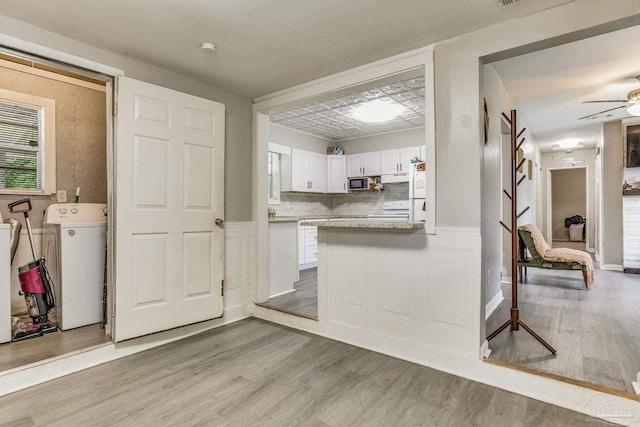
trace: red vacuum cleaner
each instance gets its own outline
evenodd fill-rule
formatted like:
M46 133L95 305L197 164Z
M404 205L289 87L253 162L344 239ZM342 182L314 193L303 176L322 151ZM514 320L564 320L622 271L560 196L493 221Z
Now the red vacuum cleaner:
M29 239L34 261L18 268L21 289L21 293L25 298L27 308L32 321L31 325L16 325L13 336L13 341L18 341L43 335L45 333L57 331L57 325L49 320L48 315L51 309L55 307L55 296L51 279L46 267L44 258L38 258L36 252L29 216L29 213L32 209L31 200L27 198L8 204L9 213L23 213L24 215Z

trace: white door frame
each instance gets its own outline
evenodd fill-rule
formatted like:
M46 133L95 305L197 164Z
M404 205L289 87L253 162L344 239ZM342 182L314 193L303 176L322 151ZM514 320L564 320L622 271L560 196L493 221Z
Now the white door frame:
M269 287L268 278L268 219L267 215L268 177L267 171L269 135L269 113L312 97L386 77L419 67L424 67L425 76L433 76L434 71L433 56L433 45L330 76L256 99L253 108L253 171L252 218L256 227L255 247L256 273L256 302L265 302L268 298ZM427 169L427 190L434 198L434 203L427 204L429 211L426 216L434 220L425 227L427 233L435 233L435 198L436 194L435 147L435 107L433 102L427 102L425 114L425 133L427 158L432 160L433 166ZM427 84L425 88L425 100L434 100L434 86ZM319 310L319 318L326 321L326 315ZM319 300L319 308L324 303Z
M583 166L555 167L547 169L547 177L546 184L547 182L546 219L546 238L549 245L552 245L552 227L551 223L552 217L552 171L556 170L579 169L585 169L585 198L586 204L585 208L586 218L591 221L594 218L589 218L589 172L588 166ZM588 224L585 224L585 247L588 248L589 244L588 245L590 234Z
M124 75L124 71L110 66L30 42L0 33L0 45L5 47L37 56L47 60L69 65L101 74L109 78L106 82L106 105L107 115L106 119L107 133L106 143L107 147L107 205L108 209L107 222L108 231L107 236L108 259L107 276L108 289L112 291L107 293L107 307L105 332L113 339L113 322L111 317L113 312L115 281L115 259L113 251L114 233L116 224L115 211L116 194L114 185L116 169L114 153L115 146L114 133L114 110L115 78L120 75Z

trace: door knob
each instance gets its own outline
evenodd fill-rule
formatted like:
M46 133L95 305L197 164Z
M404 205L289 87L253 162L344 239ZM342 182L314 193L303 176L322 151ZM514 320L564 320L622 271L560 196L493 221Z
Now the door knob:
M220 227L223 227L224 225L224 220L220 218L216 218L215 220L215 224Z

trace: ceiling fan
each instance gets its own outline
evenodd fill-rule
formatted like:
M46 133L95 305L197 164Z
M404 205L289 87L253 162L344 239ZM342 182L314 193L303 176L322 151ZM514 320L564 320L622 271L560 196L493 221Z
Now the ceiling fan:
M602 111L578 118L578 120L587 119L601 114L619 109L626 108L628 113L633 116L640 116L640 88L632 91L627 94L627 99L623 100L603 100L583 101L583 103L626 103L623 105ZM640 74L635 78L640 82Z

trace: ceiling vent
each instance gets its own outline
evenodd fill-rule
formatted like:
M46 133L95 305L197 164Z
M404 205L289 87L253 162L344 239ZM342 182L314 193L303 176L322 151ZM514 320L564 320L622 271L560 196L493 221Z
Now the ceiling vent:
M501 6L506 6L511 5L517 2L519 0L498 0L498 4Z

